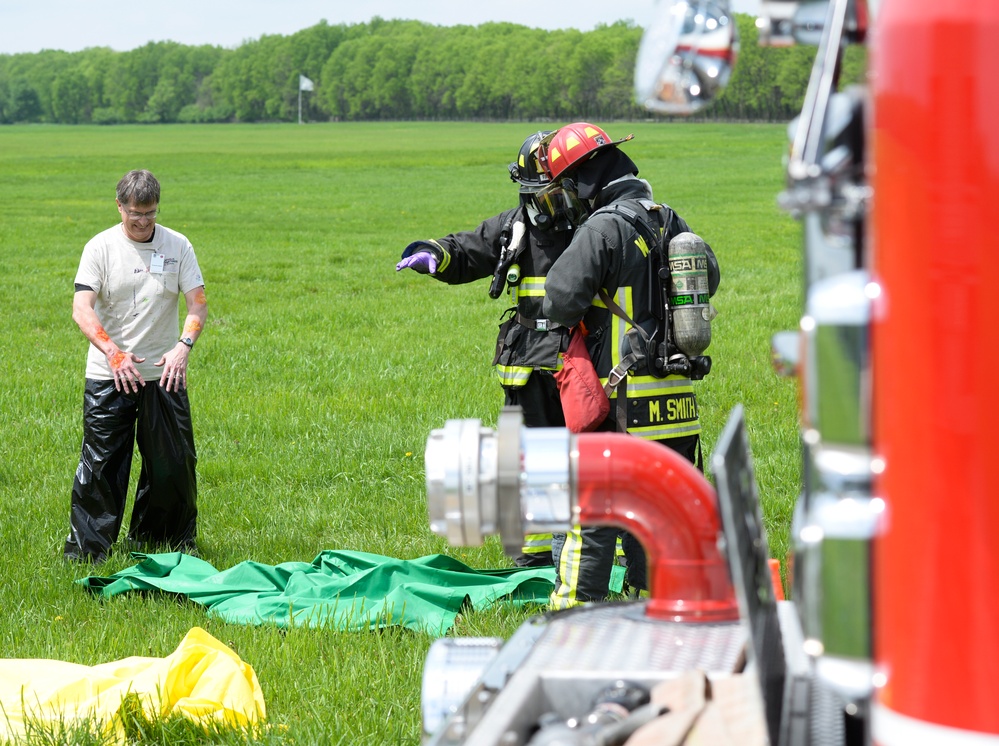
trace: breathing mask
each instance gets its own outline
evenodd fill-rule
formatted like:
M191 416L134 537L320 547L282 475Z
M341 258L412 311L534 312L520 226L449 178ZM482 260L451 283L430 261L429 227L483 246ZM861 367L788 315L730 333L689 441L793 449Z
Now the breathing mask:
M576 188L575 182L570 179L563 179L552 183L539 191L533 196L533 200L539 212L538 219L548 218L551 228L543 228L541 222L537 223L538 227L543 229L561 231L571 230L582 223L588 215L589 211L584 202L579 198Z

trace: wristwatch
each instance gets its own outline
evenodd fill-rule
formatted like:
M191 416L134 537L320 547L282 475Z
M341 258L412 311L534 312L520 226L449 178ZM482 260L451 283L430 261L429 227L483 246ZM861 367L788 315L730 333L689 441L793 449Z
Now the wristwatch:
M184 344L188 347L193 349L194 341L189 337L185 337L178 340Z

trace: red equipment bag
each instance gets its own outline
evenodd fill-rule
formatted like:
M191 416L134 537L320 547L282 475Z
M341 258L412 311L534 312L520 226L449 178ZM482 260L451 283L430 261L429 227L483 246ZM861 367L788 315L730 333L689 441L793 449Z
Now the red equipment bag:
M587 432L596 429L607 417L610 411L610 402L596 372L585 343L585 332L578 324L570 332L568 348L563 354L563 367L554 374L567 427L573 433Z

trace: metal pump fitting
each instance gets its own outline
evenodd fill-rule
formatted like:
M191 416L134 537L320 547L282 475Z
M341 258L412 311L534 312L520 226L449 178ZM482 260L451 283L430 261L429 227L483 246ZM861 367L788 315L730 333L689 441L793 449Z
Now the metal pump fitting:
M483 544L485 535L499 534L507 555L515 556L522 547L524 534L564 529L573 519L570 456L572 435L565 428L525 428L522 423L522 413L519 407L505 407L500 414L496 431L482 427L479 419L449 420L442 429L432 430L425 451L426 482L431 530L456 546L475 546Z
M716 494L699 470L676 451L631 435L602 432L571 434L566 428L525 428L519 407L502 411L495 435L475 419L449 421L443 429L432 431L426 450L427 490L431 529L454 545L478 545L489 534L499 533L507 554L518 555L525 534L568 530L575 526L613 526L631 532L646 550L650 599L645 614L678 622L729 622L739 617L728 569L718 550L719 523Z

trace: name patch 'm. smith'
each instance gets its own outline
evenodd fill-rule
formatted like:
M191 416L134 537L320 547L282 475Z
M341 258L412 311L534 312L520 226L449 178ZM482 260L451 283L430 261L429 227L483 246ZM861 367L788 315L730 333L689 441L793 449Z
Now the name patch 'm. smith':
M650 397L639 397L629 401L629 427L642 427L666 424L677 424L697 421L698 415L696 399L692 393L679 393Z

